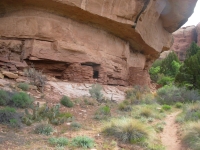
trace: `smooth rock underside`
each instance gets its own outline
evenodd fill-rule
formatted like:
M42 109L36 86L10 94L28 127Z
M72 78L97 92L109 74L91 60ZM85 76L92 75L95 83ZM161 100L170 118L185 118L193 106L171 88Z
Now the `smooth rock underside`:
M29 64L33 63L35 68L43 70L43 72L62 79L78 82L99 83L113 85L132 85L136 84L143 85L148 85L150 81L148 73L148 69L154 60L159 57L161 52L169 49L172 43L172 38L171 34L187 21L188 17L193 13L197 0L16 0L0 0L0 65L4 70L13 71L26 67Z

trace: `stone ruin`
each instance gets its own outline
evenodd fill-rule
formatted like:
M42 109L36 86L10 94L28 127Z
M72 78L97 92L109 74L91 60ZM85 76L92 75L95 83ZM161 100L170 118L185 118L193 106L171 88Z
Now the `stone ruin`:
M124 86L131 85L149 85L150 81L148 73L148 70L154 60L159 57L161 52L169 49L172 43L172 33L184 24L192 13L197 1L198 0L0 0L0 65L1 69L14 72L20 69L27 67L27 65L34 64L35 68L41 70L45 73L57 78L75 82L98 83L112 85L120 85Z

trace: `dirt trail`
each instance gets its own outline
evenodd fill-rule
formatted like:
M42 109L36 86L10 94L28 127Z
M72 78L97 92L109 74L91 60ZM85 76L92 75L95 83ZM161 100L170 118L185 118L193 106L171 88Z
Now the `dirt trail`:
M178 124L175 123L176 116L181 112L175 112L171 114L166 117L165 122L166 123L165 127L163 131L160 135L162 143L166 148L166 150L184 150L184 149L181 144L181 142L178 137L177 132L178 128Z

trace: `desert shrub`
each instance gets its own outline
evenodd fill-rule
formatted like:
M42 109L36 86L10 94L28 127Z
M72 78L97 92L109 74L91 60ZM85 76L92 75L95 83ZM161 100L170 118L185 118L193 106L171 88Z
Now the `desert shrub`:
M29 89L29 84L27 83L19 83L18 86L18 88L22 89L24 91L28 91Z
M107 135L113 136L117 138L119 140L123 142L128 142L134 144L139 144L144 143L147 138L148 138L148 134L147 127L143 124L137 121L137 120L125 118L123 119L115 119L111 120L108 124L107 123L103 129L103 133L104 133Z
M59 125L65 123L68 119L73 117L71 113L67 112L63 113L60 113L60 105L58 104L51 107L47 106L47 103L45 106L41 107L39 105L39 103L35 105L31 105L31 107L30 107L32 110L30 113L28 109L25 109L25 116L23 118L23 123L25 123L27 125L31 125L32 123L37 121L48 120L50 124Z
M167 85L163 87L159 89L158 88L157 94L158 94L157 98L158 102L162 104L166 104L170 105L175 103L178 102L194 102L200 100L200 96L197 90L187 90L186 88L182 87L177 87L173 85L169 85L168 87Z
M71 145L75 147L90 148L94 147L94 140L92 138L85 136L78 136L74 138L73 138L71 142Z
M94 118L97 119L106 119L111 116L110 107L106 105L107 106L101 106L95 113L95 114Z
M13 108L9 107L5 107L5 108L0 109L0 122L1 124L5 124L13 127L20 127L22 123L21 124L21 119L23 115L21 113L15 112L17 111Z
M58 147L63 147L67 145L68 145L69 141L67 138L63 137L55 138L54 136L52 139L51 137L48 141L50 144Z
M175 105L176 108L182 108L183 107L183 103L179 102L178 101Z
M33 66L31 67L30 67L24 71L25 75L28 77L31 83L32 84L36 86L40 89L41 92L43 92L45 84L46 84L46 78L42 73L41 71L37 71Z
M35 129L34 128L34 132L37 134L40 134L47 135L47 136L51 134L53 131L53 127L51 125L47 124L41 124L37 125Z
M73 122L70 124L70 128L73 130L79 130L81 128L81 124L77 122Z
M93 84L90 90L89 88L89 92L92 98L96 99L99 103L100 102L103 100L102 87L102 86L98 84L94 84L94 86Z
M165 105L162 106L162 109L165 110L170 110L171 108L171 106L165 104Z
M154 127L157 133L158 131L158 133L162 132L166 123L164 122L160 122L158 123L154 126Z
M0 90L0 106L4 106L9 105L9 104L11 101L11 99L14 93L8 91L2 90Z
M125 103L127 102L122 102L118 105L118 109L121 111L128 111L126 112L131 111L132 111L132 106L128 104Z
M183 110L183 112L185 115L184 116L184 120L187 121L196 121L200 120L200 107L199 103L195 103L197 104L187 105L185 106Z
M197 122L193 123L189 123L186 128L184 134L183 139L183 143L187 145L189 149L194 150L199 150L200 146L200 122Z
M25 108L31 105L33 101L33 98L32 98L27 94L23 92L18 92L20 93L15 93L12 98L12 100L11 98L13 106L23 108Z
M143 107L140 111L140 115L148 118L151 117L155 116L154 115L154 113L152 109L148 107Z
M65 96L63 96L60 101L61 104L67 107L69 107L69 108L74 106L73 102L71 101L69 97Z

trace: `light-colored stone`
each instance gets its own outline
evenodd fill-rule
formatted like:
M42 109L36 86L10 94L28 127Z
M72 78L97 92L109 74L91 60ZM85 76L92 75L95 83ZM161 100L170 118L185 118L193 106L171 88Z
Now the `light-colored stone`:
M0 73L0 79L4 79L4 75Z
M92 86L92 84L86 84L76 83L58 82L51 82L53 81L47 83L49 84L53 87L53 91L60 94L61 95L65 95L74 98L83 97L81 96L86 96L90 97L89 90ZM102 92L105 98L108 98L106 99L111 100L119 102L125 99L125 95L124 91L128 88L122 87L118 88L118 87L104 85L103 87L103 91Z
M9 83L9 82L3 79L0 79L0 86L4 87L5 86L11 83Z
M2 71L2 74L7 77L13 79L17 79L18 77L18 75L8 71Z

